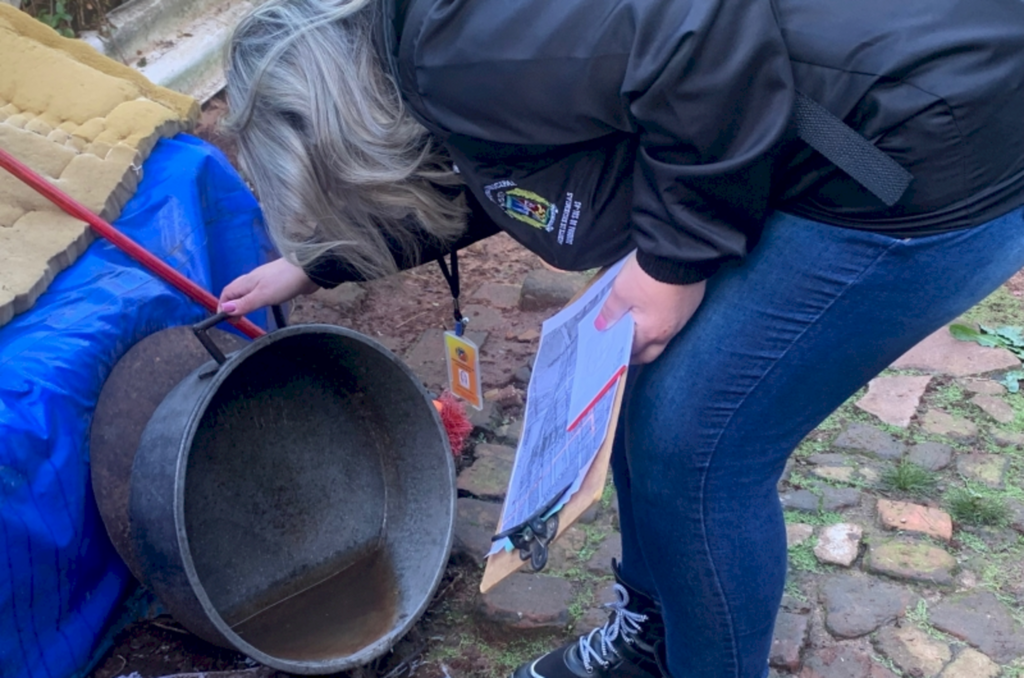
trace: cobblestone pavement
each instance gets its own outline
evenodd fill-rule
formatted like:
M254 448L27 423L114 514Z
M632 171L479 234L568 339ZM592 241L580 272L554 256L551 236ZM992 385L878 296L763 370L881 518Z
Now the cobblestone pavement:
M1021 365L1011 351L955 340L944 327L897 361L815 430L795 452L779 488L787 522L791 570L770 660L773 675L799 674L803 678L907 675L964 678L1024 675L1024 448L1022 395L1008 393L1000 378ZM541 574L518 573L476 600L472 619L478 624L505 629L501 637L586 630L605 621L597 604L609 594L611 559L621 553L612 488L604 499L554 545L550 564ZM487 411L477 418L479 441L460 474L456 555L480 565L493 533L514 453L516 422L502 416L503 403L518 411L528 367L507 388L490 391ZM551 285L549 308L557 307L556 276L544 271L542 283ZM513 289L482 290L511 303ZM438 366L416 364L421 374L430 376ZM538 296L536 279L532 281L530 304Z

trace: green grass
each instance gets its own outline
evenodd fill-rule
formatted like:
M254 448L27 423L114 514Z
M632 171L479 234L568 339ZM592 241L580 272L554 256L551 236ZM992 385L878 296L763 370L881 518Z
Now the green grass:
M807 490L820 497L822 493L820 486L823 479L815 478L810 477L799 471L795 470L791 472L787 481L789 485L798 488Z
M931 401L935 406L948 411L950 410L963 411L966 398L962 387L953 380L937 389L931 394Z
M797 447L793 454L800 457L807 457L816 454L826 452L830 449L830 443L818 436L820 428L807 436Z
M905 675L894 663L891 659L873 653L871 656L872 661L886 668L897 677L901 677Z
M825 526L834 524L844 522L843 516L839 513L828 511L819 511L814 513L795 511L784 511L785 523L801 523L816 526Z
M1024 678L1024 659L1019 659L1008 665L1004 665L1002 668L1001 678Z
M819 574L826 571L822 564L819 562L813 552L817 539L813 536L803 542L788 549L789 561L791 566L794 570Z
M1004 325L1024 325L1024 307L1022 307L1021 300L1013 296L1005 286L1001 286L988 297L962 315L960 320L971 323L999 326Z
M988 553L990 550L986 542L976 535L966 532L959 532L958 537L959 541L964 547L969 549L978 553Z
M584 544L576 555L579 562L585 562L589 561L599 548L601 544L605 539L610 537L609 533L605 531L602 527L594 524L580 525L585 536Z
M537 640L514 641L499 649L481 645L481 649L490 659L491 666L496 675L505 675L509 674L522 663L529 661L553 649L552 641L548 639L541 639Z
M568 611L570 616L571 624L575 625L579 620L594 604L594 596L592 587L582 587L576 594L568 607Z
M912 623L920 627L930 626L930 619L927 602L923 599L919 599L915 607L906 611L906 619Z
M958 522L969 525L986 526L997 526L1005 523L1009 515L1009 511L1002 497L979 492L969 487L958 487L949 491L946 496L946 502L950 515Z
M906 620L912 623L932 638L941 642L954 645L963 645L961 641L938 630L931 624L927 601L923 599L918 599L916 606L912 609L908 609L905 616Z
M793 579L787 576L784 589L784 593L801 602L810 602L807 596L803 591L798 583Z
M887 469L882 473L881 482L883 488L892 491L896 491L915 496L920 496L928 493L935 489L938 481L936 474L918 465L904 459L895 465Z

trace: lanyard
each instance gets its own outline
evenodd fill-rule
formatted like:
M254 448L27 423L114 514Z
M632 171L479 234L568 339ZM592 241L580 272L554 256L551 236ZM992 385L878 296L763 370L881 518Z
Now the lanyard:
M442 254L437 260L441 271L451 291L453 302L453 316L455 320L455 334L460 337L463 335L468 318L464 317L461 311L459 299L460 295L460 285L457 250L453 249L450 254L451 258L451 269L447 264Z

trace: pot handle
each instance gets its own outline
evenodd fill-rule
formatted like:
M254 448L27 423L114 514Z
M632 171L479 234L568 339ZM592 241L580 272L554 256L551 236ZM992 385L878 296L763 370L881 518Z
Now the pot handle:
M222 311L192 326L192 330L194 334L211 355L218 365L223 365L227 360L224 354L207 333L207 330L229 318L228 314Z

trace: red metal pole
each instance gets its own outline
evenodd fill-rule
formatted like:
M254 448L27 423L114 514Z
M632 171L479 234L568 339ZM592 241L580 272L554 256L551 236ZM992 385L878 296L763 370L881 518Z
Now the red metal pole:
M73 217L88 223L93 230L157 276L180 291L212 313L217 311L218 299L146 250L133 240L125 235L70 196L57 188L36 172L0 147L0 166L28 185ZM254 339L266 333L244 317L227 319L247 336Z

